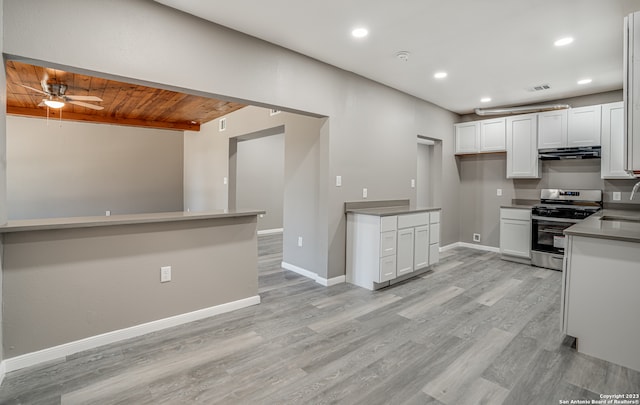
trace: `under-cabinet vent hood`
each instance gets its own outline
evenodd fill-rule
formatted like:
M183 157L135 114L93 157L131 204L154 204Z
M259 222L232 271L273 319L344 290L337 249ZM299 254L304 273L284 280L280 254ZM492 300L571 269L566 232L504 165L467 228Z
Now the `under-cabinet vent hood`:
M589 147L568 147L562 148L540 149L539 151L539 159L544 160L578 159L586 159L601 158L601 146L591 146Z

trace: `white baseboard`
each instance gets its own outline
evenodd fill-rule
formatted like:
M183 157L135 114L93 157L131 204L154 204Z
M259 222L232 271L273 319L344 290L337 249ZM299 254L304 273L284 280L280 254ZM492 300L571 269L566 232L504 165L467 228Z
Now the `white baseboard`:
M283 228L273 228L275 229L259 230L257 231L257 235L265 235L281 233L283 232Z
M287 270L289 270L304 276L313 280L317 283L327 287L345 282L346 278L344 275L328 279L321 277L315 273L306 269L299 267L289 263L283 261L281 264L281 267Z
M217 315L258 304L260 303L260 295L251 297L187 313L142 324L98 335L33 352L6 359L2 362L1 371L9 372L57 359L76 353L138 336Z
M488 246L484 245L474 244L463 242L456 242L451 244L444 246L440 248L440 252L445 252L445 251L459 247L463 247L468 248L496 253L500 253L500 249L496 247Z

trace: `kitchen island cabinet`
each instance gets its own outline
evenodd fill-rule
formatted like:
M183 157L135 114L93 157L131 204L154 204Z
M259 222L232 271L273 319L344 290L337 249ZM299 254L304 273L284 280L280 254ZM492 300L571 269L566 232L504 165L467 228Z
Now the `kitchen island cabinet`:
M347 248L346 281L370 290L378 289L413 276L426 269L431 265L437 263L439 255L439 225L440 217L438 208L428 208L412 210L407 207L386 207L382 208L356 209L347 210Z
M577 351L640 371L640 351L637 346L640 341L640 324L637 311L640 306L640 221L640 213L635 213L605 210L565 230L567 236L562 291L562 324L563 332L577 339Z

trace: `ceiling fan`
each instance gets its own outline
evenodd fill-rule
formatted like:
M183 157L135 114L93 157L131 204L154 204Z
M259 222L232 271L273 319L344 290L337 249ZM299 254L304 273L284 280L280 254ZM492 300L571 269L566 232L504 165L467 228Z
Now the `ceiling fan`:
M57 109L62 108L67 103L84 107L95 110L103 110L104 107L97 105L84 102L87 101L100 102L104 100L96 96L67 95L66 92L68 88L67 84L57 83L49 83L45 80L41 81L42 90L21 84L19 85L21 86L46 96L38 106L46 106Z

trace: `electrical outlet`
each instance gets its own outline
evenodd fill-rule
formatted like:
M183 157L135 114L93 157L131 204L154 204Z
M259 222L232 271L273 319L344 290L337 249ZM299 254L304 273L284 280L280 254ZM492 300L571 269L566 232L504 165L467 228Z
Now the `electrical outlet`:
M342 176L338 175L337 177L336 175L336 185L337 187L341 187L342 185Z
M259 214L259 218L264 218L265 214Z
M613 192L613 200L616 201L620 201L621 199L621 192Z
M160 282L163 283L171 281L171 266L162 266L160 270Z
M105 216L111 216L111 212L112 211L109 210L105 211Z
M368 192L367 188L363 188L362 192L362 196L363 198L367 198L368 194Z
M502 189L498 188L497 191L497 196L502 196Z
M223 177L223 184L226 185L228 184L228 179L227 177Z
M299 236L298 239L298 247L302 247L303 245L303 240L302 236Z
M416 187L416 183L415 179L411 179L411 188L415 188Z
M475 233L473 235L473 241L476 242L480 242L481 240L481 234Z

